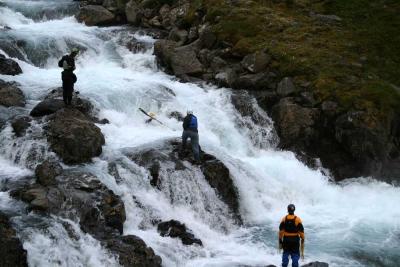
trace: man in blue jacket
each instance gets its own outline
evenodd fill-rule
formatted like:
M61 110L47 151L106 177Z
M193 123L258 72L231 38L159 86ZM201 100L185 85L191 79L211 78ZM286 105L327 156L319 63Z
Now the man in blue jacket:
M182 136L182 144L181 153L183 154L185 150L187 139L190 138L193 153L196 164L200 164L200 154L199 143L198 126L198 122L196 116L194 116L192 111L187 111L187 116L184 118L183 127L184 130Z

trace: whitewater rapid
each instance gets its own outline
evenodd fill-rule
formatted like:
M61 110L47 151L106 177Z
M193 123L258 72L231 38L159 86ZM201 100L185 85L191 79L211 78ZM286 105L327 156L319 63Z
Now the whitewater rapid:
M133 234L140 237L162 257L164 266L262 266L270 264L280 265L280 256L277 252L277 229L289 203L296 203L296 213L302 218L306 233L306 262L318 260L328 262L333 266L400 266L400 208L400 188L368 178L351 179L336 185L321 170L312 170L296 159L293 153L277 150L273 124L267 116L254 102L254 107L267 125L260 126L253 123L250 118L242 116L231 103L232 91L203 84L182 83L158 69L152 51L153 38L128 27L111 27L107 28L89 27L79 23L71 16L78 7L71 1L9 1L0 8L0 26L9 26L12 30L0 31L1 52L16 58L24 73L17 76L0 75L0 79L18 82L28 100L26 108L1 110L7 116L18 113L27 113L49 90L60 86L60 70L57 66L58 59L73 47L80 47L82 52L78 57L76 74L78 78L75 88L83 96L89 98L99 111L99 117L108 119L111 124L99 125L106 139L102 156L79 168L92 172L124 201L127 217L124 227L124 234ZM154 189L148 182L147 171L126 158L123 152L166 139L181 136L181 123L167 115L171 112L178 111L183 113L188 109L193 110L199 120L200 143L204 150L217 156L229 169L240 196L240 212L244 221L244 227L236 226L229 216L226 205L219 200L215 192L196 168L173 175L161 172L164 187L160 190ZM98 241L81 231L77 223L56 217L45 219L24 211L24 204L12 199L6 192L0 192L0 209L13 215L12 221L26 249L30 266L118 266L116 259L103 248ZM50 155L46 141L38 137L43 122L39 121L29 136L16 139L9 124L0 132L0 186L6 191L8 183L29 178L37 162ZM185 246L179 240L160 236L150 221L155 218L165 220L176 219L186 224L203 243L205 247ZM145 52L132 53L123 45L133 37L149 46ZM147 124L138 107L157 113L157 118L167 125ZM122 180L118 183L108 172L109 162L116 162ZM69 226L78 238L70 237L64 226ZM27 151L36 150L34 159ZM5 51L10 44L13 48Z

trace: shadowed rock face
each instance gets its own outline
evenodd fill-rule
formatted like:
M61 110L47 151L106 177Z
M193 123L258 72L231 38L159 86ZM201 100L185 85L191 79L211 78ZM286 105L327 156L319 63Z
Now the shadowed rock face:
M147 147L140 151L132 153L127 153L127 156L139 165L148 169L151 175L150 183L157 188L161 182L159 179L159 172L161 163L176 166L170 171L178 170L178 171L186 168L182 161L193 162L193 156L191 150L188 145L184 152L180 154L181 144L180 140L172 139L159 144L154 144L151 148ZM229 169L219 160L215 157L202 151L200 168L205 178L212 188L214 188L220 198L230 209L234 217L238 223L241 223L241 219L239 211L239 197L235 186L230 176Z
M102 145L104 145L105 141L104 137L100 130L93 122L89 121L85 115L76 109L62 109L51 117L46 132L51 149L61 157L65 163L70 164L89 162L92 157L99 156L102 152Z
M185 224L183 224L178 221L174 220L159 223L157 229L161 236L168 236L173 238L177 238L181 239L183 244L186 245L198 244L198 245L202 246L202 240L198 239L191 233L189 231L186 227Z
M0 80L0 105L2 105L6 107L17 106L21 107L25 106L26 100L25 102L25 97L22 91L13 83L9 83L2 80Z
M28 266L27 261L27 252L23 247L20 241L16 236L16 232L11 226L7 216L0 211L0 266L26 267Z
M77 16L77 20L80 22L84 22L86 25L91 26L99 26L110 25L114 23L115 23L115 15L105 8L101 6L97 5L86 5L88 6L83 6L80 10L79 14Z

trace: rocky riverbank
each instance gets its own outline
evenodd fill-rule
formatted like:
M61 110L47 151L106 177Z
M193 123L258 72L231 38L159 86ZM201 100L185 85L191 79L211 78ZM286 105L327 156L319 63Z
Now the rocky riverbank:
M268 3L229 1L182 1L132 0L127 3L119 2L110 6L108 1L89 2L90 6L102 4L102 8L114 13L114 23L119 23L118 14L123 14L124 19L132 25L156 29L165 33L167 37L156 42L154 52L160 65L169 73L175 75L185 81L206 81L221 86L247 90L257 98L259 105L267 111L273 119L280 139L280 148L293 151L309 165L315 167L320 161L323 167L328 168L337 180L351 177L368 176L394 182L400 171L400 159L399 138L400 134L399 95L393 86L388 87L380 77L372 75L367 77L362 73L369 65L365 63L367 55L359 57L343 44L351 32L344 24L342 19L334 14L321 14L316 11L328 11L329 4L322 1L319 8L313 4L294 1L283 3ZM103 25L102 21L95 24L88 20L89 25ZM270 26L262 29L260 22ZM294 39L300 34L305 36L301 39ZM317 45L324 41L326 45ZM345 35L338 37L343 31Z

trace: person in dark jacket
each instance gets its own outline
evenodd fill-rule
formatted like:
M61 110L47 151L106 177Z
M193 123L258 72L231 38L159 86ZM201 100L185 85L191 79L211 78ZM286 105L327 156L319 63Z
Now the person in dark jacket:
M65 70L67 70L74 71L76 67L75 66L75 59L79 52L79 49L74 47L69 55L64 55L58 63L59 67L61 67Z
M71 71L69 70L64 70L62 73L62 78L63 96L64 104L68 106L72 104L72 99L74 88L74 84L76 83L77 79L76 75Z
M79 52L78 48L74 48L69 55L67 55L63 56L61 60L59 61L58 65L64 69L62 73L62 77L63 97L64 103L68 106L72 104L72 99L74 88L74 84L76 83L77 79L76 75L72 72L75 70L75 58Z
M199 143L198 126L197 117L193 115L193 111L187 111L187 115L184 119L183 125L182 144L181 153L183 154L185 150L187 139L190 138L192 149L194 156L195 161L198 165L200 162L200 154Z
M302 250L304 247L304 239L305 241L304 228L302 222L300 218L294 214L295 208L294 204L289 204L287 208L288 211L288 215L284 217L281 221L279 228L279 248L282 249L283 247L282 263L282 267L287 267L289 263L289 255L292 260L292 267L297 267L299 266L298 262L300 258L300 239L301 241ZM302 257L304 257L303 250L302 251Z

